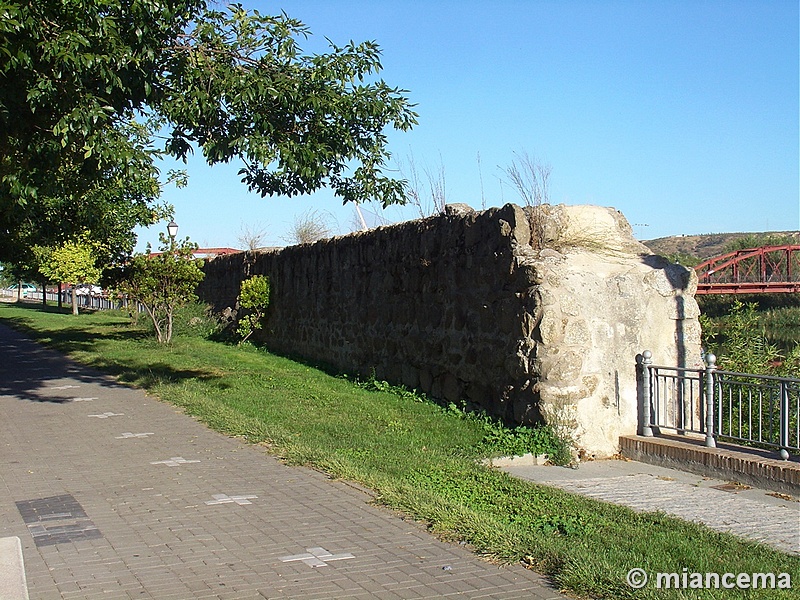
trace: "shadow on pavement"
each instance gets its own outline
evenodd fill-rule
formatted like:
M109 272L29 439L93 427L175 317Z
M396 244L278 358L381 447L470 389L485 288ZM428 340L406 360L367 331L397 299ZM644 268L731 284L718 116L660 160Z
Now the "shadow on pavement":
M78 364L61 353L93 349L97 341L90 333L78 328L67 328L59 331L42 333L30 329L23 318L2 318L0 322L0 394L34 402L63 403L73 401L76 393L65 392L70 389L67 378L80 382L91 383L111 388L120 387L125 383L147 388L160 382L188 379L212 380L220 377L205 370L177 369L163 362L144 364L132 369L109 359L100 358L94 361L91 367ZM146 336L142 332L121 330L104 337L133 340L141 339ZM46 343L53 348L46 347L37 342ZM120 380L115 382L109 375Z

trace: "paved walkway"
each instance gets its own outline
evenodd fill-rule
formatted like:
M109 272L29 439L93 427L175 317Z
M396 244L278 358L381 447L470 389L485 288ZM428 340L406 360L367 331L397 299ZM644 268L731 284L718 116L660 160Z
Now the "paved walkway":
M505 468L512 475L605 501L628 506L638 511L662 511L688 521L702 522L713 529L728 532L773 546L785 552L800 554L800 503L790 497L777 495L769 491L735 485L725 481L634 461L616 460L586 462L576 469L547 466L517 466Z
M414 598L543 599L564 598L543 577L518 565L499 567L479 559L466 548L437 541L423 527L369 503L372 498L364 492L309 469L286 466L257 448L215 433L172 407L79 366L0 324L0 538L20 537L31 600L152 598L160 600L214 599L410 599Z

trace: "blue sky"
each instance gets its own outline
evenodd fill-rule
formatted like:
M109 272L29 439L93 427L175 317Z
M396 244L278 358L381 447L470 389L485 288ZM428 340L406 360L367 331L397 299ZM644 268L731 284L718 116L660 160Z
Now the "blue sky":
M456 0L294 0L281 2L243 1L244 6L269 14L283 10L310 26L313 37L301 44L307 52L325 52L327 37L337 44L374 39L382 47L383 78L391 85L407 89L420 117L413 132L389 132L390 151L407 165L412 156L419 170L444 171L447 202L466 202L476 208L520 201L503 179L503 168L523 152L550 166L550 203L611 205L624 213L640 240L679 234L800 229L799 81L798 1L636 0L621 1ZM260 198L238 181L235 164L208 168L199 158L189 162L190 184L184 189L167 188L163 198L175 206L180 238L187 235L202 246L241 246L237 239L245 228L266 230L266 245L284 245L294 219L312 209L327 215L337 233L351 232L354 212L327 191L300 198ZM393 222L419 216L412 207L389 209L384 216ZM156 241L162 225L140 233L140 246Z

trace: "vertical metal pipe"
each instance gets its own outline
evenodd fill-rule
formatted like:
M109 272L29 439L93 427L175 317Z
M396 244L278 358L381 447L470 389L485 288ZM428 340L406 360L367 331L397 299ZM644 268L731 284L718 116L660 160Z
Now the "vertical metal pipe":
M795 423L794 439L794 443L796 448L800 448L800 394L796 398ZM794 386L794 390L797 395L797 386Z
M642 425L642 435L646 437L652 437L653 435L651 414L652 414L651 375L650 367L652 364L652 352L646 349L642 354L642 397L640 410Z
M705 360L706 365L705 374L706 379L705 384L706 424L706 432L705 446L712 448L716 447L714 435L714 373L716 369L716 356L712 353L706 353Z
M787 382L781 380L780 385L781 402L780 407L780 438L779 443L781 447L780 451L780 455L783 460L788 460L789 456L787 448L789 444L789 392Z

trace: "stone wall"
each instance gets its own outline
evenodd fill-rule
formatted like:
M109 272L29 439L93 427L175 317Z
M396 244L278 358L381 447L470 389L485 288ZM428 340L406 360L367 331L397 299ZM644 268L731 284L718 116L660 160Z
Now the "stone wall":
M243 277L262 273L270 276L272 296L262 340L276 351L326 363L336 368L401 383L447 401L465 401L511 421L531 424L543 418L571 435L579 452L603 457L617 452L618 436L637 432L636 353L650 348L661 363L693 365L700 356L694 273L655 256L632 238L627 221L613 209L563 206L524 210L513 205L476 212L463 205L448 206L447 214L264 253L223 256L208 262L199 295L219 311L233 307ZM549 248L538 252L531 244L531 231L546 239Z

